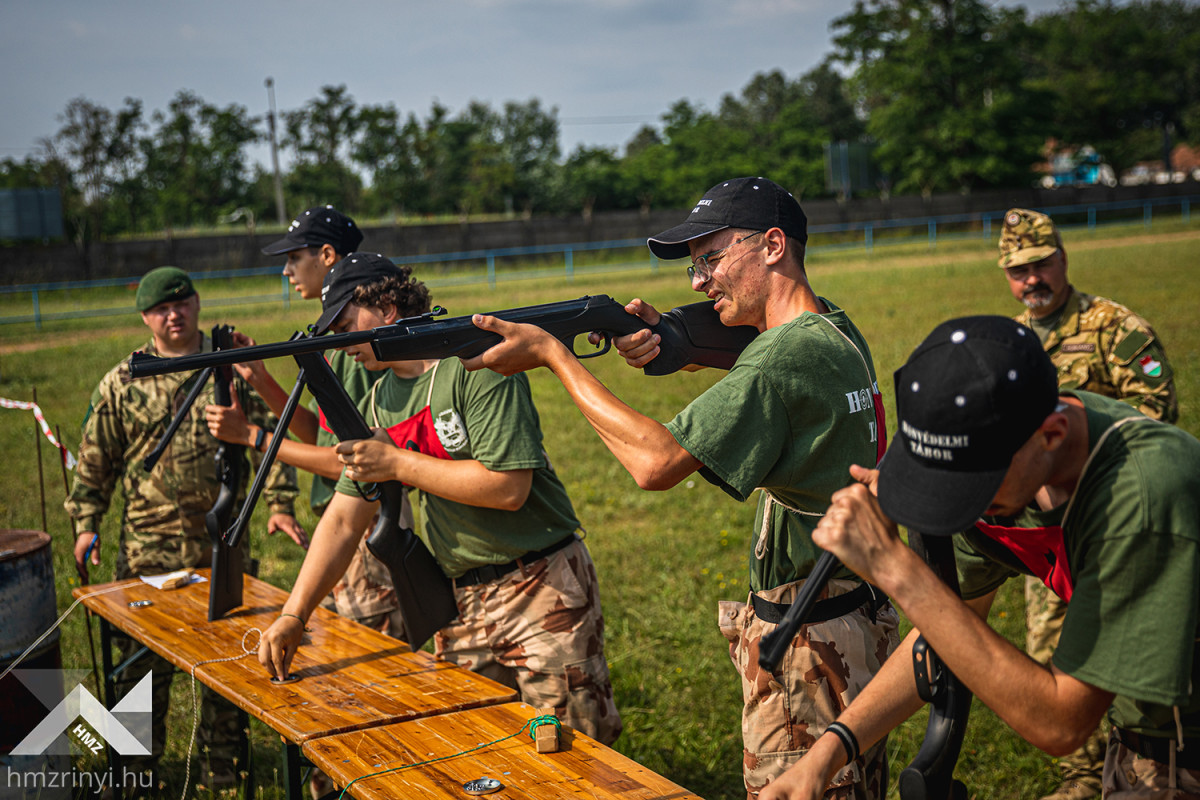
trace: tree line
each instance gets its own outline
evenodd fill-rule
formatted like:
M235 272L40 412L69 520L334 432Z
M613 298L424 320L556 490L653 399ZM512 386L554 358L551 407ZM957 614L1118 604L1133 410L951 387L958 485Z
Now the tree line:
M1183 0L1144 0L1118 5L1108 0L1082 0L1033 17L1023 8L997 8L983 0L856 0L850 11L833 22L832 50L818 67L792 80L778 70L754 75L737 95L725 95L714 110L682 98L662 113L659 124L643 126L622 148L581 145L563 157L556 109L536 99L506 102L499 109L477 101L456 112L436 102L424 117L387 105L358 104L346 85L326 86L302 107L279 114L279 145L292 159L282 179L288 212L329 202L362 219L405 216L557 213L686 205L716 181L731 175L766 174L804 197L827 195L825 146L833 141L865 144L872 154L874 181L862 193L931 193L1029 185L1050 139L1064 146L1093 145L1118 172L1142 160L1163 158L1173 141L1200 140L1200 7ZM164 110L146 111L134 97L112 110L80 97L67 102L58 131L40 140L37 155L0 161L0 188L57 187L62 191L66 227L77 244L128 233L208 226L236 218L274 218L274 176L249 156L249 149L267 140L270 121L235 103L222 107L181 89Z

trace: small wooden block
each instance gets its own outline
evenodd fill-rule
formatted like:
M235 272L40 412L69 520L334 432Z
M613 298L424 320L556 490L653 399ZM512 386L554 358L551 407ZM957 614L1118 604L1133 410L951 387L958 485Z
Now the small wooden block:
M560 744L558 726L552 723L538 725L534 733L535 750L539 753L549 753L558 752ZM539 716L555 716L554 709L539 709Z
M192 578L192 574L191 570L181 570L168 575L162 584L162 589L175 589L190 583Z

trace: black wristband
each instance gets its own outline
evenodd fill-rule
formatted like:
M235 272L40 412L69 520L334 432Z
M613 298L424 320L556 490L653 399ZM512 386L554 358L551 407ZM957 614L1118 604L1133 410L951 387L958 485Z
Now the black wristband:
M254 444L254 449L257 451L262 452L262 448L266 435L265 428L259 427Z
M838 737L842 744L847 756L847 764L852 762L859 756L859 747L858 742L853 732L845 725L838 720L829 724L826 730Z

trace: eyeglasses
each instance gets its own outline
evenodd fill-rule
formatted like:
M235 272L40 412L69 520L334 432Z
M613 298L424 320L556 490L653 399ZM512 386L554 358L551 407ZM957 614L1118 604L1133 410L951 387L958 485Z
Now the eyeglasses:
M765 231L757 231L741 238L724 247L696 257L687 270L689 278L694 281L698 278L702 283L706 282L711 278L713 269L712 260L720 258L730 248L764 232Z

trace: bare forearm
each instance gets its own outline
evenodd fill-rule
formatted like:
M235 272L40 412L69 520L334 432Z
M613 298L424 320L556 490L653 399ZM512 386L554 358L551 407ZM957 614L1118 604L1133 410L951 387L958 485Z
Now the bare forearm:
M882 586L925 637L944 662L975 695L1026 740L1049 753L1059 755L1073 751L1093 729L1112 700L1112 694L1082 682L1054 668L1040 665L997 633L985 621L991 597L972 601L974 609L961 601L909 550L904 581L885 580L889 587Z
M633 409L614 395L567 350L563 347L548 366L560 380L585 418L607 447L643 489L664 490L674 486L701 467L702 463L681 446L663 424Z
M332 479L340 478L342 465L332 447L324 447L283 438L277 452L278 460L317 475ZM274 432L267 430L264 435L263 450L269 447L274 437ZM251 441L246 442L247 446L253 446L259 428L251 425L250 430Z
M337 494L319 523L296 580L282 610L306 620L346 572L374 511L375 504Z
M261 373L255 372L247 380L270 409L277 416L281 416L290 394L264 369ZM316 415L306 408L297 407L288 428L289 432L296 436L304 443L316 444L319 425Z
M442 498L467 505L513 511L520 509L526 502L532 483L532 470L492 471L477 460L446 460L411 451L396 449L395 479Z

